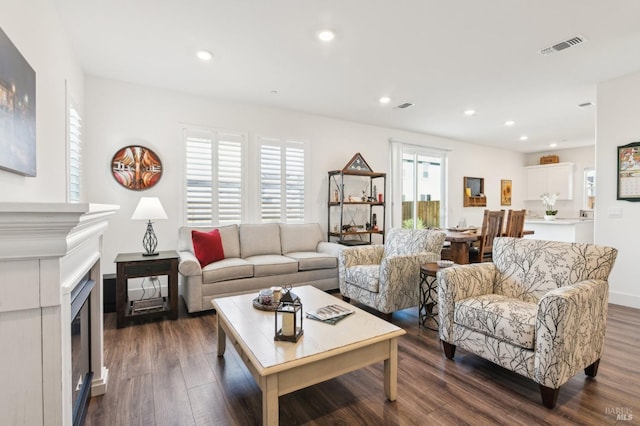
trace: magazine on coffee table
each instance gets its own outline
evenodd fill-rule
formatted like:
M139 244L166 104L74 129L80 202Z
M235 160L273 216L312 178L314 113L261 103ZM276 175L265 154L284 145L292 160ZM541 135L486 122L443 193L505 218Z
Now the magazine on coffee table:
M305 312L308 318L332 324L336 323L350 314L354 313L354 311L348 308L335 304L329 305L313 310Z

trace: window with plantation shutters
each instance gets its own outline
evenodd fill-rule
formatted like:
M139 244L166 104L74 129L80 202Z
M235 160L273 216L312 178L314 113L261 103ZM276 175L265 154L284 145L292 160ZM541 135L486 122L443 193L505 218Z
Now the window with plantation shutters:
M68 186L68 202L72 203L76 203L80 202L81 196L81 176L82 142L82 119L74 104L70 103L68 111L68 172L67 176Z
M185 218L187 224L195 226L207 226L240 223L243 218L243 167L246 148L246 136L240 133L220 132L212 130L189 130L185 130L186 176L185 207L186 211Z
M260 152L260 216L261 222L303 223L305 216L305 156L306 146L301 142L261 138L259 142Z

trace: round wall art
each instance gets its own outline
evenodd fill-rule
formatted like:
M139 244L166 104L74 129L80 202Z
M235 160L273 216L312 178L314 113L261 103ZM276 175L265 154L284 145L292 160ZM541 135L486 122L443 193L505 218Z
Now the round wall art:
M162 174L162 164L158 156L151 150L143 146L133 145L120 149L113 157L111 165L113 175L117 182L126 188L133 190L143 190L153 187L159 180Z

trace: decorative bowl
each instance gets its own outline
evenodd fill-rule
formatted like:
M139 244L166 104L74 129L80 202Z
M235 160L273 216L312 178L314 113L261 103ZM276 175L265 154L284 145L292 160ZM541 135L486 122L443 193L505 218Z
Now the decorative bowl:
M443 268L450 267L450 266L454 265L454 262L450 260L439 260L435 263L437 263L438 267Z

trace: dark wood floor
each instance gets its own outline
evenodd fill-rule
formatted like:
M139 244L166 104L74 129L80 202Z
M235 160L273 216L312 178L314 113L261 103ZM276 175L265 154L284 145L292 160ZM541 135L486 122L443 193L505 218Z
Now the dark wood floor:
M591 379L580 373L562 387L555 410L543 408L537 384L460 349L452 362L444 357L436 332L418 327L417 308L394 313L393 322L408 332L399 341L398 397L396 402L388 402L384 396L382 363L365 368L279 398L280 422L284 425L404 425L498 424L519 425L548 424L552 425L573 424L602 425L617 424L640 424L640 310L610 304L605 349L596 379ZM223 358L216 357L216 314L186 315L182 302L180 316L176 321L158 321L115 329L115 314L105 314L105 363L109 370L108 393L91 399L86 425L261 425L261 392L230 344ZM633 421L616 420L616 412L633 416Z

